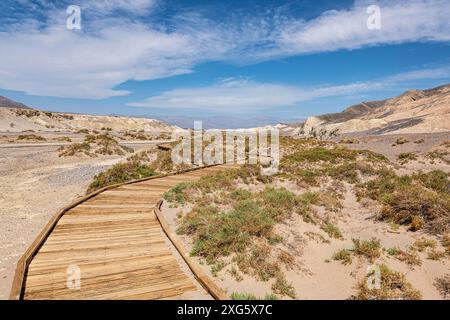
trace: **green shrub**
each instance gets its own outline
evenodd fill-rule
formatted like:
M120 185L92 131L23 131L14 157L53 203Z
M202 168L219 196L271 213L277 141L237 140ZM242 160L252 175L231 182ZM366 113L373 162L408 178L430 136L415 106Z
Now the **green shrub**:
M334 254L332 258L334 259L332 260L340 261L345 265L353 263L352 262L351 253L349 250L343 249L335 253Z
M118 163L111 168L106 171L99 174L95 176L89 187L88 192L89 193L106 186L125 182L149 177L153 176L157 174L154 169L147 165L137 162L133 161L131 162Z
M381 252L381 245L379 240L374 238L368 240L352 239L353 243L353 245L352 252L356 255L364 256L370 260L372 261L376 258L380 256Z
M339 228L331 223L329 221L321 226L321 229L325 231L331 238L342 239L343 237L341 232Z

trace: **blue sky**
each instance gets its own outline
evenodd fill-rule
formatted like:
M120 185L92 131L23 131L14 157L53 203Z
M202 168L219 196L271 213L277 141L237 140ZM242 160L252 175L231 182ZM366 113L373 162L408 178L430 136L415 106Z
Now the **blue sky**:
M424 89L450 82L450 2L445 0L373 1L289 1L139 0L57 1L3 0L0 4L0 94L41 109L98 114L118 114L204 118L228 116L239 117L245 126L245 119L262 118L266 121L292 121L312 115L339 111L352 104L366 100L383 99L413 88ZM81 9L81 30L66 29L67 5L78 5ZM380 29L368 29L367 20L373 11L367 12L369 5L376 5L380 10Z

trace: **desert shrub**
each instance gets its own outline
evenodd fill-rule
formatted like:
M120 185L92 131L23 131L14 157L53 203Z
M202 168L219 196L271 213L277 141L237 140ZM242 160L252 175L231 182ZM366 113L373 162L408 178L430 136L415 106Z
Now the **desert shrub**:
M232 300L278 300L279 298L277 295L273 294L268 294L261 298L262 297L257 297L257 296L251 293L244 293L232 292L232 294L230 296Z
M341 239L343 238L342 234L339 228L333 224L329 222L322 224L321 229L323 230L332 238Z
M426 225L428 231L436 233L441 233L447 229L449 225L450 196L438 194L420 186L415 184L407 187L403 186L395 190L390 194L384 196L383 201L384 205L380 213L379 219L393 221L399 224L409 225L411 231L416 231Z
M447 255L446 251L441 251L434 249L433 249L429 251L427 255L427 259L434 260L439 260L446 257Z
M430 248L431 249L437 248L436 247L437 244L436 241L432 239L428 239L424 237L420 237L422 238L418 239L413 243L412 248L420 252L422 252Z
M411 266L420 265L421 265L421 261L420 259L414 250L410 250L406 251L400 249L396 247L392 247L394 248L390 248L386 249L386 251L389 255L393 256L399 260Z
M158 149L157 153L156 158L151 164L157 171L166 173L169 172L179 171L188 169L189 168L193 166L186 164L182 164L176 165L178 164L173 163L170 150L166 150Z
M28 135L19 135L17 138L17 140L21 140L38 141L46 141L46 138L43 137L38 135L32 134Z
M422 263L420 259L417 254L413 251L411 250L407 250L409 251L402 251L396 256L398 260L399 260L411 266L420 266Z
M411 152L407 152L403 153L400 153L397 158L400 162L400 163L404 164L410 161L418 160L417 159L417 155L415 153Z
M430 189L441 190L445 188L446 178L442 173L436 172L411 176L397 176L392 170L382 170L378 173L378 177L363 184L359 184L356 188L357 198L367 197L380 202L383 206L378 216L379 219L399 224L408 225L411 231L418 230L425 226L427 231L435 233L441 233L448 229L450 222L450 218L447 213L450 211L450 195L446 192L436 192Z
M65 136L61 137L57 137L52 140L63 142L72 142L72 139L68 138L70 137Z
M357 197L368 197L371 199L381 201L386 197L393 193L398 188L411 185L412 181L412 178L408 176L397 176L393 170L385 169L381 169L378 173L378 177L363 184L357 185Z
M239 282L243 280L243 278L242 276L237 269L233 266L232 265L231 269L228 270L228 273L232 276L235 281Z
M91 156L91 147L89 143L75 143L69 146L59 148L58 151L60 151L59 156L59 157L68 156L73 156L77 155L82 154L89 156Z
M237 255L234 260L239 268L243 273L254 275L258 279L262 281L266 281L277 276L281 272L279 263L271 258L271 249L268 245L262 244L258 244L252 246L248 252L244 252Z
M24 116L29 118L38 116L42 113L38 110L28 109L21 109L17 108L19 109L14 109L15 114L18 116Z
M351 264L352 262L351 252L349 250L343 249L333 254L333 260L340 261L344 264L347 265L347 264Z
M291 269L293 269L293 268L295 264L295 259L293 255L287 251L281 249L278 255L278 261L280 261L287 267Z
M183 204L186 202L186 198L184 192L184 190L190 185L187 183L182 183L177 185L164 194L163 197L165 200L179 204Z
M220 196L227 199L228 209L220 209L210 201L202 201L194 202L193 209L182 218L178 232L192 236L194 242L191 254L204 257L209 264L218 258L232 254L243 254L248 257L252 250L250 245L254 239L261 239L270 243L276 236L273 232L273 226L277 223L283 221L293 214L301 215L306 220L311 222L312 218L309 214L311 203L315 201L315 194L308 193L298 196L283 188L274 188L268 187L262 191L253 194L241 189L231 189L227 191L226 183L231 183L240 170L233 173L229 172L203 178L187 186L183 185L171 190L166 195L167 199L193 202L192 198L186 199L186 194L192 195L191 190L210 191L211 184L220 183L223 191ZM246 261L244 257L240 257L240 266L241 272ZM202 198L205 192L200 192L198 196Z
M449 155L449 152L448 152L444 150L434 150L427 153L426 156L428 158L433 162L438 159L446 163L446 164L450 164L450 161L445 158Z
M89 187L87 192L89 193L106 186L125 182L149 177L153 176L157 174L153 168L147 165L134 161L119 163L115 165L111 168L106 171L99 174L95 176Z
M298 180L303 182L307 184L307 185L311 185L313 186L318 185L318 179L319 173L312 170L300 169L298 170L296 170L295 175Z
M390 270L386 265L379 265L380 273L380 288L372 287L374 288L369 288L367 279L363 279L357 284L356 289L358 290L357 294L350 297L351 299L358 300L418 300L422 298L421 293L412 286L407 280L404 274L399 272ZM372 277L374 271L367 277Z
M322 162L337 163L343 160L356 160L357 152L346 148L340 147L331 148L319 147L314 147L312 148L299 150L293 153L288 155L281 160L281 166L286 168L292 165L297 165L303 162Z
M344 164L340 165L331 165L327 167L326 166L325 172L327 175L341 181L346 181L350 183L355 183L359 181L357 166L355 161L351 161L353 162L345 162Z
M409 142L409 140L403 137L398 137L400 138L397 138L393 144L392 145L392 146L401 145Z
M448 193L450 189L450 184L448 176L448 173L441 170L434 170L427 173L420 172L417 174L413 175L414 178L419 180L423 183L425 187L429 188L438 192Z
M436 279L434 283L435 287L436 287L443 298L446 299L449 295L450 297L450 275L446 275Z
M282 275L281 273L277 275L275 282L272 286L272 291L277 294L290 297L295 300L296 295L295 290L291 284L289 284L283 274Z
M69 146L65 146L60 148L60 156L73 156L81 154L86 155L91 157L95 157L98 155L124 155L128 153L132 153L135 151L133 149L125 146L121 146L116 139L111 136L107 134L93 135L89 134L85 136L83 143L76 143Z
M353 246L352 251L355 255L364 256L370 260L371 261L380 256L381 252L381 245L379 240L374 238L368 240L352 239L353 243Z
M442 245L444 248L447 254L450 255L450 233L447 233L443 235L441 241Z

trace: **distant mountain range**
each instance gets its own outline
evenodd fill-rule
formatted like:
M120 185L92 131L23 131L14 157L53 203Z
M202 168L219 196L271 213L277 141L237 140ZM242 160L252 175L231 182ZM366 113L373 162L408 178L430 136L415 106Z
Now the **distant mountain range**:
M202 125L203 129L228 129L251 128L260 127L268 125L275 125L281 123L290 123L295 122L291 119L272 116L261 116L247 115L233 115L211 116L199 116L193 117L172 115L174 116L161 116L153 115L149 117L158 119L183 128L192 128L195 121L202 121ZM304 122L307 118L299 118L294 121L297 122Z
M163 131L169 131L175 128L192 128L195 120L202 120L204 129L216 128L221 129L226 129L266 127L276 127L286 134L309 136L320 136L325 137L340 134L354 133L373 134L406 133L426 133L450 131L450 83L438 87L426 90L410 90L396 97L378 101L368 101L348 107L343 112L326 114L302 119L279 119L268 116L257 117L249 115L208 116L202 117L180 116L152 116L132 117L120 115L96 116L34 110L21 103L13 101L5 97L0 96L0 106L9 111L0 111L0 131L64 129L87 127L93 129L99 129L103 127L111 127L115 130L152 130L157 128ZM282 122L290 124L280 124Z
M9 99L3 96L0 96L0 107L6 108L17 109L30 109L30 108L23 104Z
M110 129L116 131L138 131L143 130L147 132L164 133L169 133L180 128L168 124L159 120L133 117L119 116L86 115L82 114L67 113L43 111L30 108L22 104L0 96L0 132L20 132L29 130L38 131L77 131L82 129L97 130L102 130Z
M341 112L322 115L308 118L302 126L300 131L306 134L323 135L353 133L376 134L413 133L424 133L443 132L450 131L450 84L446 84L438 87L426 90L409 90L396 97L384 100L364 102L349 107Z

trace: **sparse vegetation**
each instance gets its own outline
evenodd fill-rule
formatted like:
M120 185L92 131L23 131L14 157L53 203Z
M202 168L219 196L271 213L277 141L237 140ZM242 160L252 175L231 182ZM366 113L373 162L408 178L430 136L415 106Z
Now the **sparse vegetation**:
M435 286L438 290L441 295L444 299L447 299L448 296L450 296L450 275L446 275L436 279L434 283Z
M354 245L352 251L355 255L364 256L371 261L380 256L381 252L381 245L379 240L374 238L368 240L352 239Z
M357 284L356 289L358 290L357 294L352 296L351 299L358 300L418 300L422 298L421 293L412 286L407 280L404 274L399 272L390 270L386 265L379 265L380 275L380 289L375 286L369 288L368 282L366 278L362 280ZM374 271L366 277L374 277Z
M332 238L341 239L343 238L342 234L339 228L333 224L329 222L322 224L321 229L323 230Z
M392 146L401 145L409 142L409 140L403 137L398 137L400 138L397 138L393 144L392 145Z
M378 178L357 186L357 193L358 197L368 197L381 202L383 206L379 215L379 219L409 226L410 231L415 231L425 227L429 232L436 233L441 233L448 229L450 224L450 216L447 214L450 210L450 195L446 192L436 192L434 189L440 190L444 188L445 182L442 173L431 173L428 175L402 176L398 176L392 171L387 170L380 172ZM439 179L433 180L434 176L439 176Z
M113 137L107 134L102 134L98 135L86 135L83 143L75 143L69 146L64 146L59 149L60 153L60 157L64 157L80 155L85 155L91 157L95 157L99 155L124 155L128 153L132 153L135 151L133 149L125 146L121 146Z
M417 155L415 153L411 152L407 152L403 153L400 153L398 156L398 160L403 164L410 162L408 161L413 161L417 160Z
M421 261L415 251L410 249L411 250L406 251L402 250L397 247L393 247L391 248L385 249L388 254L407 264L411 266L421 265Z
M157 174L153 168L140 162L136 161L127 161L129 162L120 163L115 165L111 168L106 171L99 174L95 176L93 180L88 189L87 193L90 193L98 189L111 185L125 182L133 180L145 178L153 176Z
M352 262L351 252L349 250L343 249L334 254L333 256L333 260L340 261L344 264L347 265L347 264L351 264Z
M430 159L433 164L436 160L439 160L447 164L450 164L450 162L447 158L449 154L449 152L444 150L435 150L428 152L426 155L426 157Z
M184 214L180 214L178 233L189 236L192 241L191 255L197 256L211 266L212 273L217 275L225 269L235 281L241 281L244 274L252 276L260 281L274 280L272 290L282 296L295 296L295 292L285 277L284 271L301 266L295 252L286 249L292 240L282 238L278 228L293 215L300 215L306 223L315 224L316 232L310 231L304 232L305 237L324 243L344 238L342 232L336 225L337 219L346 213L341 213L348 192L355 192L359 201L368 198L381 204L381 209L376 216L379 220L388 222L394 231L398 230L400 225L405 225L412 231L422 229L435 233L441 233L448 229L448 215L450 200L448 196L448 175L442 171L420 172L410 175L398 175L395 170L399 167L391 163L383 155L365 150L351 150L331 142L308 139L292 139L281 137L280 142L284 146L279 173L273 176L262 176L256 166L245 166L240 169L226 171L203 178L196 182L178 185L164 195L171 205L181 205L190 209ZM335 252L331 259L350 265L354 257L362 257L373 263L385 252L389 255L411 267L421 265L419 249L411 247L404 250L394 246L383 250L379 239L353 239L353 247ZM379 295L374 292L363 293L374 298L420 298L420 293L414 290L400 274L385 268L385 287ZM429 248L427 252L429 259L441 259L445 253ZM299 187L294 193L279 185L290 187L293 183ZM412 158L409 154L398 158L403 161ZM329 236L330 240L321 235L320 229ZM399 280L399 285L396 289L392 282ZM367 205L373 205L373 201L366 201ZM400 139L399 144L408 143Z
M72 142L72 139L66 136L62 136L64 137L59 137L53 138L53 140L61 142Z
M268 294L266 295L262 298L250 293L243 293L233 292L230 297L231 297L232 300L278 300L279 298L277 295L273 294Z
M268 239L273 235L273 227L275 223L284 220L292 214L298 214L303 216L305 220L310 221L309 205L314 199L309 193L299 197L283 188L273 188L269 187L259 193L252 193L241 190L230 194L230 210L220 210L217 205L209 201L195 205L192 211L184 216L178 232L182 234L192 235L195 243L191 254L202 256L211 262L222 256L227 256L232 253L243 253L249 245L253 237ZM200 188L209 188L209 180L223 178L220 174L216 177L212 176L201 180L197 184L178 186L169 192L165 197L185 201L186 192Z
M293 288L291 284L288 283L286 279L282 274L278 274L276 278L275 282L272 286L272 289L274 293L279 294L283 296L287 296L292 298L293 299L297 298L296 297L295 289Z
M436 242L436 241L432 239L428 239L424 237L421 237L421 238L417 240L413 243L412 248L420 252L422 252L429 248L433 249L436 248L437 243Z
M46 141L46 138L43 137L38 135L32 134L28 134L30 135L19 135L17 138L18 141L24 141L22 140L33 141Z

